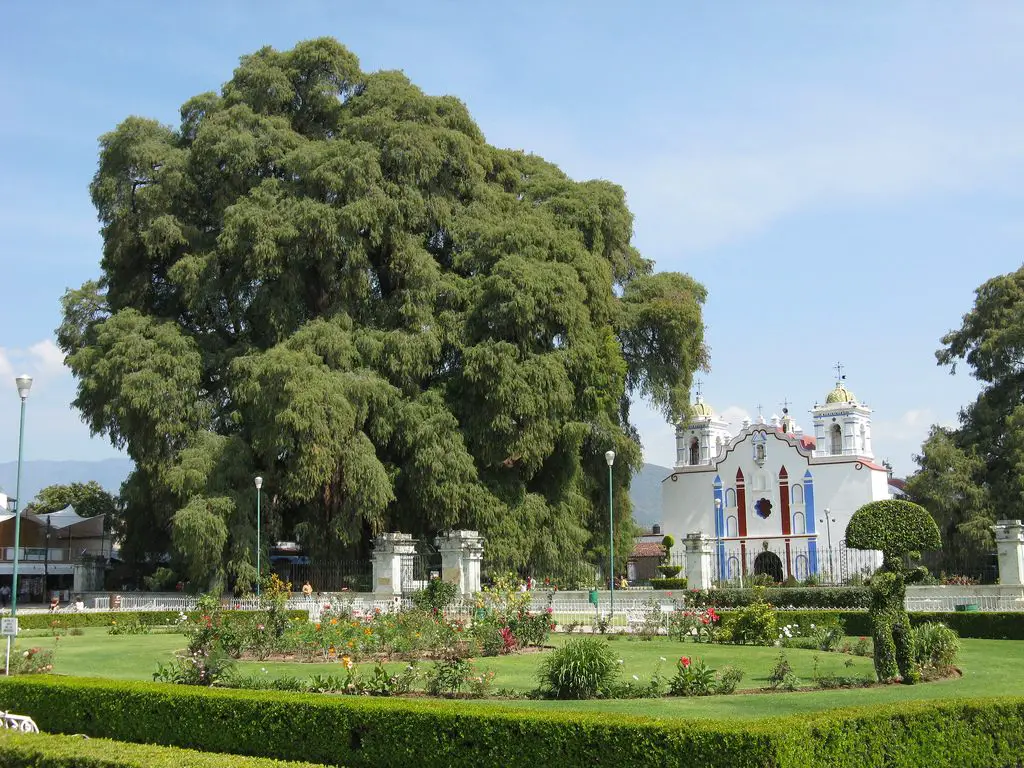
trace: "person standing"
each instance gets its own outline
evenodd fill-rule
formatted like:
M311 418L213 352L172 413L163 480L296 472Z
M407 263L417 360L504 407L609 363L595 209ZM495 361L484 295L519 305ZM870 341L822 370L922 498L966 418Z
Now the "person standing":
M302 593L305 599L311 599L313 590L309 581L307 580L304 584L302 588Z

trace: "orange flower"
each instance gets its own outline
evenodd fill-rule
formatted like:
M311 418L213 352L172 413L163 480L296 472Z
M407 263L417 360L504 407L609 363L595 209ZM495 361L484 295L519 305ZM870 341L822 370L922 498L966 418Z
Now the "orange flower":
M315 629L319 631L321 629L321 625L319 622L315 624Z
M332 624L330 625L335 625L338 623L337 620L332 618L330 622Z

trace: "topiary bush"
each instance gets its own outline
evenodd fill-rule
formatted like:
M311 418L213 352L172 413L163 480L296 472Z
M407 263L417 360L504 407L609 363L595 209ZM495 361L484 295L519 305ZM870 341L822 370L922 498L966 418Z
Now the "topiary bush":
M941 545L939 530L929 513L921 506L905 500L890 499L866 504L854 512L846 532L847 545L852 548L882 550L883 566L872 578L870 587L872 598L870 612L874 645L874 659L876 674L880 681L889 681L900 677L905 683L915 683L920 677L916 666L911 626L905 607L906 583L923 580L927 573L925 568L907 569L904 559L919 557L922 549L938 549Z
M593 637L582 637L569 640L564 646L555 650L542 662L538 675L542 695L558 699L588 699L597 697L614 685L619 673L619 664L612 650L605 639Z

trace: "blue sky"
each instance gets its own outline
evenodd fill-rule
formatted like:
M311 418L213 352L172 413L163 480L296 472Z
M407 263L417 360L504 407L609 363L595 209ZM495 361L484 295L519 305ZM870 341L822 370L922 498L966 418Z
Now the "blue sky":
M4 3L0 11L0 276L0 461L16 457L18 404L12 376L25 370L35 375L26 440L27 458L84 459L116 455L107 442L91 437L69 405L75 386L53 342L62 291L97 275L101 243L86 189L96 166L97 137L133 113L176 124L179 104L228 80L239 56L268 44L283 49L310 37L333 35L359 55L364 70L401 69L426 92L463 98L491 143L538 153L578 179L608 178L624 186L635 217L635 243L662 270L687 271L709 288L706 319L713 371L704 377L705 399L732 420L779 411L786 398L799 422L810 429L809 408L831 389L834 362L844 362L850 388L874 409L875 451L905 475L930 423L950 424L977 392L977 382L934 365L939 338L969 310L979 283L1020 266L1024 232L1024 103L1019 94L1024 65L1024 5L1007 2L967 3L665 2L461 3L211 2ZM640 402L634 411L649 462L670 465L674 456L672 429Z

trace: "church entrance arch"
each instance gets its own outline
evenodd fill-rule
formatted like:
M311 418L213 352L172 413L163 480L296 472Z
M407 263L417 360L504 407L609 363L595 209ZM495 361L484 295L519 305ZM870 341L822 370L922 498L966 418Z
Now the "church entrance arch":
M770 551L765 551L756 556L754 561L753 568L755 575L764 574L770 576L775 582L782 582L784 578L782 562L778 555Z

